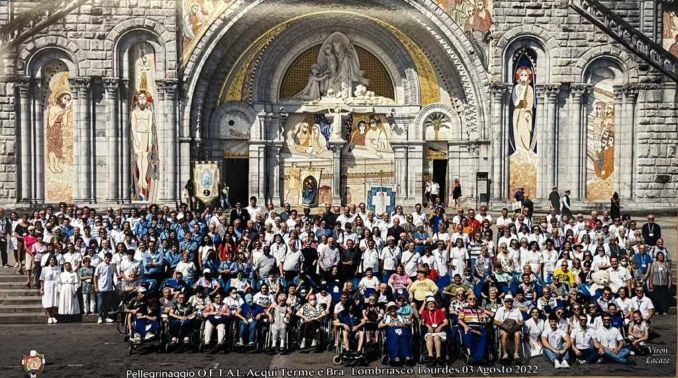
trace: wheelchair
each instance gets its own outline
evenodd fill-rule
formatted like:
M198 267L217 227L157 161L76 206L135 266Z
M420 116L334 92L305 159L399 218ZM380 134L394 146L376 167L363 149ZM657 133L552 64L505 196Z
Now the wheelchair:
M175 320L168 317L165 326L168 330L168 335L164 344L164 351L168 352L174 349L177 350L191 350L196 352L198 351L202 336L201 331L203 324L202 319L196 316L195 316L185 320ZM178 334L173 331L173 327L179 327ZM182 327L188 328L188 331L183 331ZM171 341L174 337L178 340L175 342Z
M484 352L484 357L483 361L471 361L472 356L471 349L464 341L463 336L464 336L463 327L458 327L459 336L461 341L460 356L467 365L488 365L496 363L498 359L498 350L496 347L498 341L497 337L498 333L494 332L491 321L487 323L482 325L475 325L470 328L477 329L484 329L487 335L487 339L486 348Z
M355 332L351 331L349 334L349 350L346 350L343 340L345 333L348 332L343 326L337 327L337 337L335 345L335 354L332 360L335 365L347 364L347 366L360 364L365 362L365 357L364 353L365 347L365 341L359 351L357 347L358 342L357 337L358 332L364 332L364 328ZM351 349L356 350L352 353Z
M388 329L383 329L379 331L380 333L379 352L379 359L382 365L386 366L390 364L393 364L389 357L388 344L388 340L389 336ZM413 347L412 355L412 359L408 361L403 361L400 363L407 363L413 366L416 362L417 352L416 353ZM416 345L416 342L414 342L414 336L415 332L413 331L414 327L410 325L410 331L413 336L413 344Z
M507 349L506 351L508 358L507 360L501 360L502 349L501 346L501 331L498 326L493 326L493 341L494 351L492 355L493 362L499 361L501 363L509 365L524 364L529 363L529 357L527 354L527 348L525 344L525 336L522 331L522 326L521 328L519 345L515 345L515 341L512 335L508 335L507 345ZM514 353L517 347L520 358L516 359L514 357Z
M427 328L423 322L418 322L418 332L415 341L414 345L418 346L417 352L418 360L421 364L429 360L428 353L425 336L427 332ZM446 330L446 339L441 341L442 344L441 349L441 358L447 362L451 362L450 345L449 339L450 333L449 331L451 327L448 326Z
M156 328L147 332L146 335L137 340L133 337L128 337L129 341L128 354L131 355L136 351L146 347L157 350L160 352L165 352L165 343L167 339L167 329L165 325L167 323L162 319L158 319ZM134 331L136 324L136 320L134 320L132 326Z
M218 345L218 331L217 326L213 326L213 331L211 336L209 342L206 342L205 337L205 330L208 320L209 319L202 319L199 332L200 337L198 347L198 352L203 352L207 349L209 349L214 353L220 350L224 351L228 351L233 339L233 327L234 319L228 316L223 324L225 329L224 341L222 345Z
M315 346L308 347L307 344L302 350L301 345L303 337L302 331L303 321L294 315L292 319L296 319L295 323L291 321L288 325L288 339L289 341L290 327L293 330L295 346L301 353L307 353L314 350L316 353L320 353L326 350L330 333L329 329L331 323L327 317L320 320L317 336L315 340L306 340L307 343L315 341Z

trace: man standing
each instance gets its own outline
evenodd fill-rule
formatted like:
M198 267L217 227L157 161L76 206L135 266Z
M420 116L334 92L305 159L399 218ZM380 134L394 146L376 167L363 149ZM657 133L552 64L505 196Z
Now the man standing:
M434 180L432 180L431 185L430 196L432 204L436 205L436 200L439 196L440 190L440 185Z
M251 196L249 200L250 200L250 205L246 209L250 216L250 219L256 219L258 215L262 213L262 211L261 207L257 206L257 199L255 196Z
M104 319L108 323L112 323L113 319L109 318L108 314L114 294L113 287L113 268L111 265L112 253L106 252L103 263L100 263L95 270L94 277L95 277L94 284L94 289L97 294L98 310L99 315L98 320L98 324L103 323Z
M570 195L570 190L566 190L564 195L561 199L561 207L560 211L563 216L567 216L569 219L572 215L571 206L569 195Z
M558 192L558 188L554 186L549 196L549 201L552 209L555 209L557 214L560 214L560 196Z
M8 239L11 235L11 221L5 216L3 208L0 208L0 255L1 261L3 268L9 268L7 251L8 245Z
M655 246L658 239L661 238L661 227L657 224L655 224L655 218L654 214L650 213L647 217L647 223L642 226L642 233L643 239L646 244L650 246Z

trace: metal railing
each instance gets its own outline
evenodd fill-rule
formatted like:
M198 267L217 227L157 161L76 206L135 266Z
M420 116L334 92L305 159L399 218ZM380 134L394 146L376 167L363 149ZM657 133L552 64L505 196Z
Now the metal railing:
M20 43L56 21L88 1L89 0L44 0L39 4L28 10L17 15L6 24L0 27L0 46L6 47Z
M663 47L656 43L631 25L613 11L607 8L596 0L570 0L569 5L586 19L599 27L608 33L609 35L642 58L655 68L663 73L675 81L678 81L678 59L665 50Z

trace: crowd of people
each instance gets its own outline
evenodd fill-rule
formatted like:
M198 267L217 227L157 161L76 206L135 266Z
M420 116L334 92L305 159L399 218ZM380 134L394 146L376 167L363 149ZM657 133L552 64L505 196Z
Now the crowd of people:
M7 252L14 253L15 269L26 277L26 287L39 289L49 325L67 315L97 316L98 323L110 323L125 310L130 338L137 343L158 336L156 331L166 323L171 345L188 344L197 320L202 319L199 338L209 345L216 329L216 345L256 346L265 323L268 347L289 351L293 327L299 335L298 348L318 347L319 343L332 344L343 353L361 355L369 344L382 343L388 362L396 364L418 360L413 346L421 345L420 356L430 364L447 363L456 352L470 363L487 363L492 355L501 360L526 360L542 354L558 368L568 368L570 363L631 362L629 355L648 352L645 344L652 336L653 318L668 313L672 281L670 256L653 213L641 227L628 216L611 217L608 212L562 215L557 200L546 215L535 215L531 207L504 208L495 219L485 206L446 212L444 206L434 206L427 215L419 203L410 214L398 205L392 213L375 214L364 205L326 206L316 215L306 208L299 212L286 203L279 212L271 205L262 209L251 196L249 206L190 208L184 203L175 209L153 205L99 212L90 207L62 204L25 213L0 211L0 249L3 267L9 268Z

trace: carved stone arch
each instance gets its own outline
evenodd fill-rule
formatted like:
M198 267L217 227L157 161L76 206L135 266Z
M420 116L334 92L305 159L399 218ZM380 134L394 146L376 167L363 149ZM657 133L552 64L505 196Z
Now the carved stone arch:
M58 36L43 36L36 39L25 45L18 55L17 64L17 72L22 72L28 76L33 75L45 62L56 58L50 54L55 53L57 59L63 60L68 67L72 77L77 77L83 74L80 69L80 64L87 65L88 58L86 52L79 47L76 43L68 39Z
M638 82L638 65L629 54L613 45L604 45L589 49L576 61L572 74L572 82L585 82L585 75L589 67L597 61L601 59L607 59L618 64L624 73L624 83Z
M375 26L371 31L358 32L335 27L331 31L339 31L344 33L354 45L362 48L370 52L386 70L394 87L395 103L400 104L414 104L416 97L406 93L404 81L410 81L406 85L412 87L417 83L408 78L405 69L414 66L412 59L391 35ZM262 60L260 67L264 69L257 77L262 79L268 77L272 78L271 86L257 86L255 80L255 88L270 88L270 93L264 93L254 96L255 101L263 101L268 100L276 102L282 100L280 92L283 78L297 57L315 46L323 43L330 33L322 31L322 27L318 27L318 33L308 32L302 39L298 33L288 33L277 42L276 50L269 51ZM277 66L266 64L269 62L278 62ZM265 70L269 67L273 67L273 70ZM417 94L419 88L415 87Z
M497 42L494 58L494 65L501 68L501 78L496 79L506 82L512 82L511 77L512 73L508 68L506 64L517 50L524 47L531 47L537 54L537 74L540 81L545 83L553 81L550 70L551 64L550 59L553 53L558 47L558 41L545 29L535 25L523 25L511 29L503 34Z
M230 114L237 113L244 115L249 124L249 134L247 139L260 138L261 128L260 122L257 111L251 105L241 102L226 102L217 108L212 114L209 121L209 134L207 137L219 138L222 132L224 118Z
M113 60L112 76L129 79L130 70L129 63L130 62L129 55L131 48L140 43L147 43L152 46L156 59L156 79L168 78L167 66L166 65L167 59L165 48L156 35L149 29L141 28L143 29L133 29L125 31L116 42L114 49L116 56Z
M473 48L466 35L456 23L440 9L436 2L429 0L404 0L408 4L420 13L410 12L409 17L418 30L418 40L425 35L428 40L426 46L444 49L447 58L439 64L449 65L450 59L458 71L466 102L464 108L467 125L478 130L480 126L485 127L489 116L489 96L484 90L489 84L489 77L481 61L473 52ZM202 113L204 102L197 103L195 99L205 96L204 83L200 83L202 71L214 64L207 58L220 48L220 42L236 23L256 7L262 4L266 0L255 0L250 3L235 3L219 16L215 20L201 36L194 49L186 57L183 68L183 81L186 85L186 96L194 100L186 102L182 122L199 124L203 119ZM392 0L375 0L375 5L380 5L392 10L393 6ZM445 71L443 67L433 65L436 71Z
M436 103L438 104L433 104L423 107L418 113L414 121L416 139L423 141L425 140L425 123L428 117L435 113L441 113L449 118L451 125L459 128L459 135L463 136L463 126L461 116L452 106Z
M176 35L168 30L160 23L151 19L141 18L133 18L124 21L118 24L109 32L104 41L104 50L106 54L106 60L112 62L112 66L106 69L111 71L106 73L109 76L117 76L122 70L119 65L120 52L125 50L125 44L133 40L139 38L153 44L158 60L157 71L163 73L161 77L170 78L175 77L174 70L167 67L168 57L173 57L177 55L176 46Z

